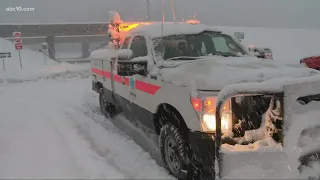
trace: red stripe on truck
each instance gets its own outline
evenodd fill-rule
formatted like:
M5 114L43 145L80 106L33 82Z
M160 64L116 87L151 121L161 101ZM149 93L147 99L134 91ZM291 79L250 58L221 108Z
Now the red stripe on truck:
M136 80L135 83L135 88L146 93L153 95L162 87L152 84L143 82L143 81Z
M93 72L99 75L107 78L111 78L111 73L106 71L105 71L92 67L92 72Z
M162 87L160 86L148 83L138 80L136 80L135 83L135 87L136 89L149 94L153 95ZM97 68L92 67L92 72L104 77L108 78L109 80L111 77L111 73L107 71L102 70ZM128 77L124 77L124 83L122 80L122 76L116 75L114 75L114 81L119 83L123 83L124 85L128 86L130 81Z
M122 83L122 76L116 75L114 75L114 81L121 83Z

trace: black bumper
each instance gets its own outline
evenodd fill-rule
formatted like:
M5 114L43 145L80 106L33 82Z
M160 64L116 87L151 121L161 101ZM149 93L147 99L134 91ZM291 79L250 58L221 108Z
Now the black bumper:
M214 169L215 161L215 147L214 134L205 133L201 132L189 132L188 136L189 138L189 143L191 147L192 151L194 155L193 161L192 163L196 164L201 170L201 179L211 179L211 180L215 179L215 167Z

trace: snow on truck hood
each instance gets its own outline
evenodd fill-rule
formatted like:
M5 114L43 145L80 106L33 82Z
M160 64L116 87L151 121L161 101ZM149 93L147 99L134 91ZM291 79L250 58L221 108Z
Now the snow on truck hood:
M189 86L201 90L219 90L228 85L238 83L255 82L259 82L276 78L287 77L291 77L295 78L304 77L320 74L320 72L312 69L307 68L298 64L286 64L277 62L270 60L263 60L253 57L228 57L213 56L209 57L205 57L199 60L179 61L164 61L163 66L165 67L160 70L164 82L167 82L182 86Z

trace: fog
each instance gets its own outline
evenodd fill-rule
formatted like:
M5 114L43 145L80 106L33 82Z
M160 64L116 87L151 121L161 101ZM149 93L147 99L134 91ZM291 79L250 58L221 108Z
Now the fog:
M173 0L177 20L182 20L194 15L203 23L211 25L236 26L252 26L276 28L293 28L316 29L320 29L320 0ZM0 24L17 23L50 23L73 22L103 22L108 21L108 10L114 10L120 11L123 19L128 20L145 20L147 16L147 0L0 0ZM150 20L161 20L161 0L149 0ZM165 0L165 19L169 21L174 20L171 11L170 0ZM10 7L34 8L34 12L9 12L5 10Z

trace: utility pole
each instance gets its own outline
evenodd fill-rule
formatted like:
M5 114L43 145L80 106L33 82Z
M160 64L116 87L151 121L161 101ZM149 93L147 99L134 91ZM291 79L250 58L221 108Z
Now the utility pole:
M150 21L149 10L149 0L146 0L147 6L147 16L146 17L147 21Z

